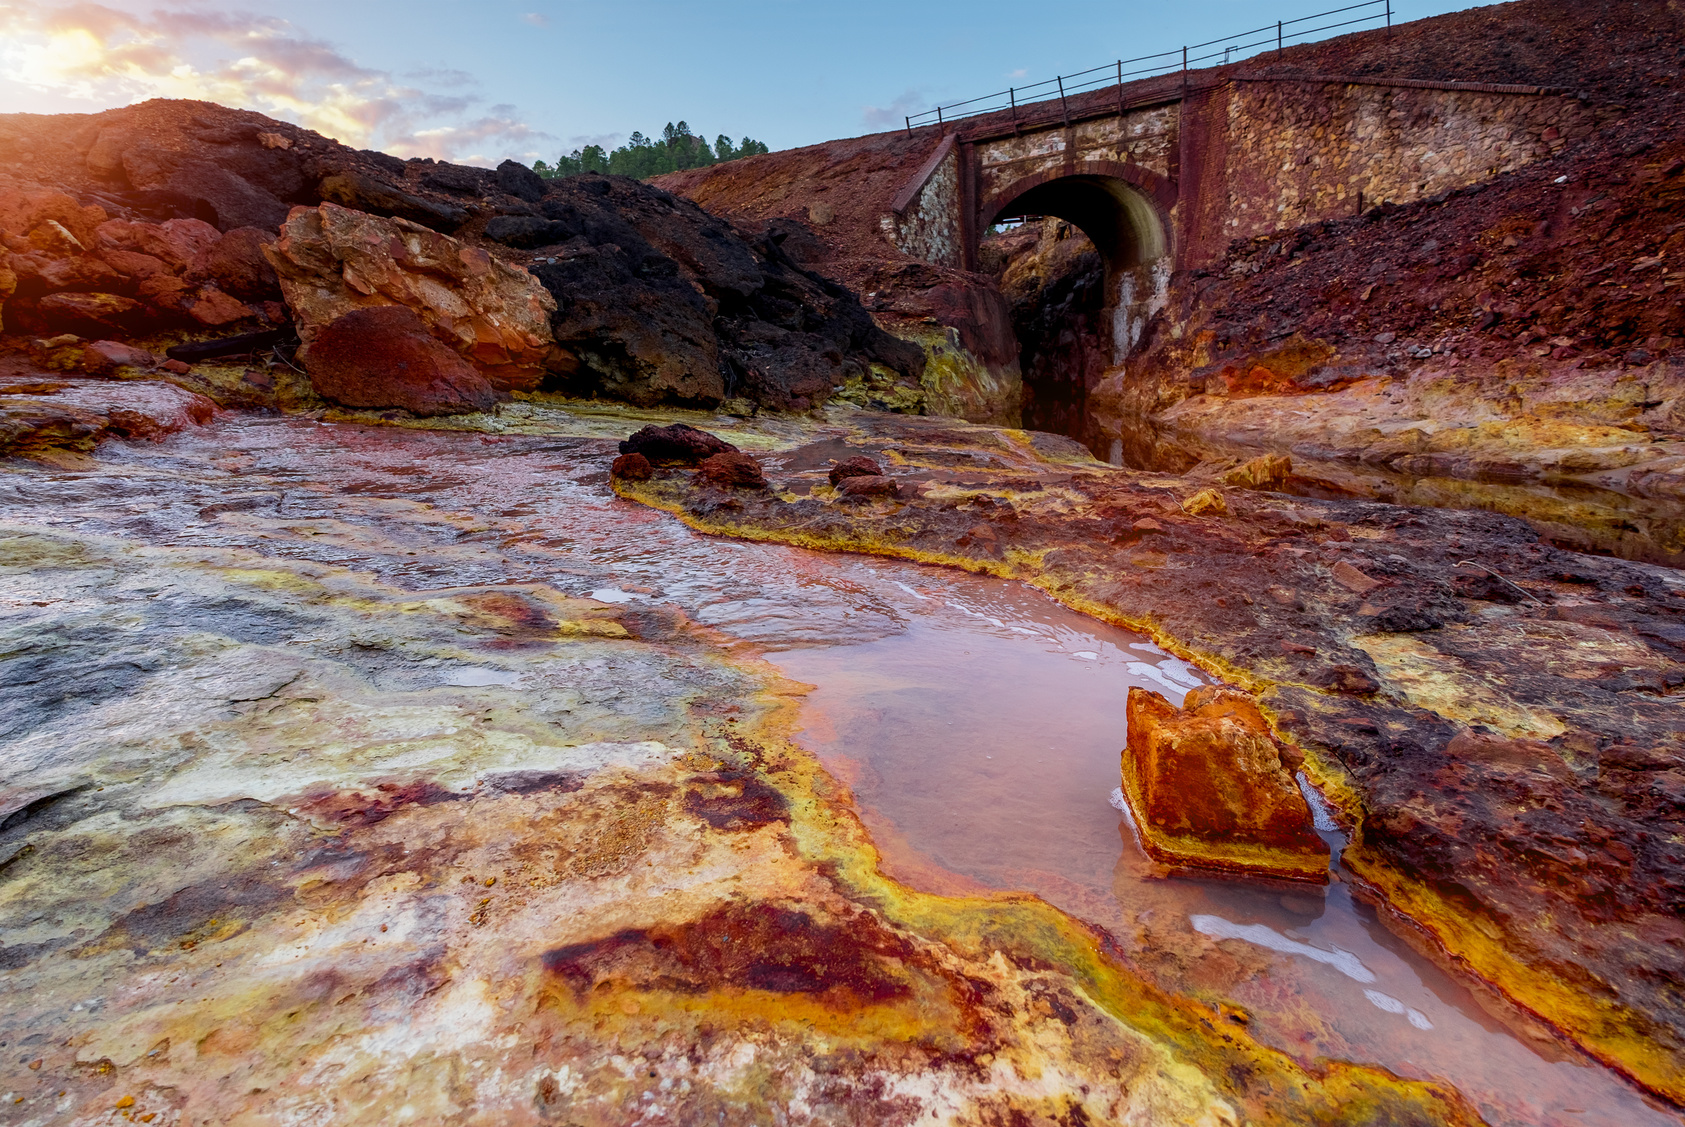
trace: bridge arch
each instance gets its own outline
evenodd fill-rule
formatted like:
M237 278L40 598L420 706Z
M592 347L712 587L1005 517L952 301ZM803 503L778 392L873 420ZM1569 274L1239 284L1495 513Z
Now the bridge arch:
M1141 343L1147 324L1168 298L1172 245L1170 214L1177 197L1175 185L1156 172L1130 163L1097 160L1069 162L999 184L981 200L974 229L981 234L1002 218L1044 215L1066 220L1089 237L1103 266L1103 292L1099 278L1084 284L1078 274L1047 291L1039 302L1014 311L1014 330L1019 339L1023 394L1022 415L1026 427L1071 435L1088 445L1099 456L1118 463L1122 451L1096 417L1091 395L1114 367L1124 363Z
M985 231L998 220L1023 215L1052 215L1073 223L1089 237L1114 273L1153 263L1171 252L1169 212L1176 202L1176 188L1165 177L1134 163L1093 160L1068 163L1017 179L997 188L981 201L977 231Z

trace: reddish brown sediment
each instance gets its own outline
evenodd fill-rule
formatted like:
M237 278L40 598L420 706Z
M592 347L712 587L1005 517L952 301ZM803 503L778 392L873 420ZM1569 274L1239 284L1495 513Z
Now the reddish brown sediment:
M1250 696L1218 688L1191 691L1181 709L1153 691L1131 688L1127 702L1129 740L1122 754L1123 787L1140 841L1149 854L1165 864L1315 883L1328 882L1328 845L1313 832L1310 812L1262 715Z

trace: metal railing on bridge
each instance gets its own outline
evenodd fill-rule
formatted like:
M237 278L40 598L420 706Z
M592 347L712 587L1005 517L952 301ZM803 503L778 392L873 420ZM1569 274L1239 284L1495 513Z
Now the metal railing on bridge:
M1124 82L1187 71L1197 66L1222 65L1272 50L1279 52L1288 45L1307 42L1309 37L1329 31L1368 24L1392 26L1391 0L1367 0L1359 3L1221 37L1202 43L1128 60L1122 60L1037 83L934 108L905 118L907 129L930 124L945 125L956 120L1009 110L1015 113L1022 105L1059 99L1067 117L1069 96L1117 85L1121 94ZM1300 26L1340 16L1345 18L1313 27Z

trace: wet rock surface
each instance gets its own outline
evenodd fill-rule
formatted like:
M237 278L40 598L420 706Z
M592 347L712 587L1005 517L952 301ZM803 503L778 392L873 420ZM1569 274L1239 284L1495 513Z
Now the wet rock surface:
M0 780L5 913L0 1038L21 1049L0 1065L7 1086L46 1122L74 1122L124 1111L167 1121L279 1114L368 1118L402 1107L440 1122L620 1121L631 1103L677 1118L899 1123L909 1118L1282 1122L1476 1122L1469 1107L1446 1090L1343 1064L1307 1071L1201 1006L1164 995L1119 963L1104 936L1025 896L948 901L887 882L841 790L789 738L794 686L681 613L566 593L613 583L611 564L563 538L595 536L590 526L534 523L533 507L598 488L612 442L555 435L434 434L247 417L163 447L114 443L73 473L15 461L0 468L5 775ZM630 506L615 519L661 528Z
M943 423L861 417L845 441L822 444L896 463L902 499L840 505L801 451L765 460L773 492L723 502L670 473L616 488L710 531L943 563L1029 580L1067 604L1137 629L1253 693L1280 741L1306 754L1306 768L1356 827L1343 861L1373 894L1401 914L1401 932L1472 972L1519 1008L1541 1016L1600 1059L1675 1100L1685 1052L1685 1013L1667 983L1681 976L1681 808L1671 782L1681 763L1679 708L1685 680L1685 584L1669 569L1561 552L1512 517L1214 489L1184 478L1110 470L1041 437ZM1222 503L1193 516L1202 493Z

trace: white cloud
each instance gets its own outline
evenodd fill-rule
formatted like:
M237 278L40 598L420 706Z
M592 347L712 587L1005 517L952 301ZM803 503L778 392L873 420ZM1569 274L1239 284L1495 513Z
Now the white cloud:
M909 88L891 102L887 107L867 106L863 108L863 121L867 126L878 128L903 125L906 116L922 112L928 101L918 90Z
M549 26L550 22L549 18L544 14L536 12L525 13L521 18L527 23L536 27L545 27Z
M478 102L472 77L458 71L422 71L400 76L360 65L329 42L306 35L286 20L247 12L165 7L139 16L94 3L0 0L0 73L15 84L106 108L156 97L201 99L258 111L312 129L356 147L382 148L402 155L494 163L504 153L548 137L522 121L513 107L498 106L469 119Z
M1018 79L1027 77L1028 71L1024 68L1020 68L1007 72L1006 77L1010 79Z

